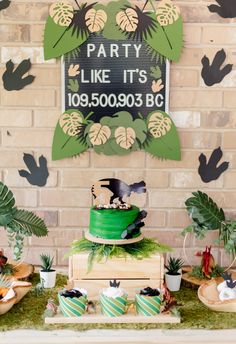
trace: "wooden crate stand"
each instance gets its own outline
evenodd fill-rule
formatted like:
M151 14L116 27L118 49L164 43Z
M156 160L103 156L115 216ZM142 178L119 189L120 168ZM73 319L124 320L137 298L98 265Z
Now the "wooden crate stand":
M129 299L133 299L137 289L143 288L149 286L153 288L159 288L162 286L164 274L164 260L162 255L155 255L150 258L139 260L131 258L116 258L110 259L105 262L99 263L95 262L92 271L87 272L87 266L88 254L77 254L70 257L69 264L69 281L72 282L74 287L79 287L84 288L88 291L89 299L97 300L99 297L99 292L104 288L109 287L109 281L115 279L121 281L121 285L128 293Z

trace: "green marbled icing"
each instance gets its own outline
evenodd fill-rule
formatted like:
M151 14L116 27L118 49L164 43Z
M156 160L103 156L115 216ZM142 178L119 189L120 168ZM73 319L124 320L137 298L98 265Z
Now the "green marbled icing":
M90 210L90 225L89 230L90 234L96 237L113 240L120 240L122 239L121 235L128 225L132 224L138 215L140 211L139 207L133 206L130 210L110 209L102 209L98 210L93 207ZM135 235L139 237L139 233Z

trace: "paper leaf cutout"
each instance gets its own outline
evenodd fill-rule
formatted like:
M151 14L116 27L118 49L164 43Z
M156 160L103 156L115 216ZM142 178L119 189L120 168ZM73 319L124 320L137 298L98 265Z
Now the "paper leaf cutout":
M46 185L49 174L47 166L47 161L45 157L40 155L39 160L39 165L38 167L34 157L30 154L28 154L24 153L23 159L29 171L24 170L20 170L18 171L20 176L26 178L28 182L32 185L36 185L42 187Z
M84 34L80 33L76 35L75 31L73 35L73 27L69 27L65 28L54 23L53 19L49 16L46 23L44 35L44 56L45 60L58 57L63 55L73 50L79 46L86 41L88 37L87 33Z
M107 20L107 15L105 11L100 9L101 10L96 10L93 8L86 12L85 19L88 30L92 33L101 31L104 27Z
M131 148L135 141L136 137L136 136L135 132L133 128L130 128L118 127L115 131L114 135L116 140L116 143L121 147L127 150L127 149Z
M167 26L174 23L179 17L180 15L180 9L169 0L164 0L157 4L157 12L156 17L157 15L157 20L161 26Z
M212 86L215 84L219 83L223 80L225 76L231 72L233 66L232 64L228 64L224 67L222 69L222 66L226 58L226 54L223 48L222 50L218 51L215 56L212 62L212 64L210 64L209 59L206 55L201 60L203 68L202 67L201 75L203 79L205 84L208 86Z
M90 128L88 135L91 143L93 145L100 145L105 144L110 137L111 135L111 131L109 127L105 125L101 125L100 123L94 123Z
M129 2L126 0L119 0L117 1L112 1L110 2L106 5L101 4L97 4L95 7L97 9L102 9L106 12L107 16L107 20L103 30L102 33L103 37L109 39L113 39L117 40L122 39L126 39L126 37L124 33L119 29L119 27L116 22L116 14L120 11L126 6L130 6Z
M71 23L73 18L74 12L73 8L71 4L66 2L67 1L60 2L52 4L50 8L49 13L54 22L60 26L64 27L68 27Z
M145 40L146 42L152 49L170 60L178 62L180 58L181 52L183 45L183 24L181 16L172 24L165 26L161 26L157 21L155 17L156 16L153 12L151 16L156 20L156 29L151 31L151 33Z
M165 116L160 112L153 112L149 118L148 121L148 128L150 132L154 138L159 138L165 135L170 131L172 124L172 123L171 119Z
M59 124L62 129L64 133L70 136L75 136L79 134L81 125L82 124L84 119L82 114L78 111L70 112L72 111L68 111L66 112L60 116L59 123Z
M11 3L11 1L9 0L1 0L0 5L0 11L9 7Z
M24 59L14 70L14 65L12 61L10 59L6 64L6 71L4 72L2 77L3 83L4 88L8 91L19 90L23 89L24 87L30 84L34 81L35 77L35 76L30 75L23 77L31 68L31 64L30 59Z
M210 158L209 157L208 163L206 157L203 153L199 156L199 160L200 164L198 170L198 172L203 182L207 183L218 179L221 175L221 174L227 170L229 166L229 162L224 162L222 163L217 167L218 164L222 158L223 154L221 147L219 147L213 151Z
M95 183L92 188L92 194L95 199L100 198L100 194L103 193L103 188L110 190L112 193L112 195L110 195L110 199L109 203L112 204L117 198L121 203L125 203L123 199L125 197L130 197L131 193L136 193L140 194L142 193L146 193L146 183L143 181L137 182L139 183L134 183L129 185L122 181L122 180L114 178L103 178L105 179L100 179L99 182Z
M144 143L144 149L148 152L154 156L161 158L173 160L180 160L181 158L181 154L179 136L176 128L173 122L169 116L169 115L162 111L157 111L159 112L166 118L170 120L172 124L171 123L171 128L165 135L158 138L154 138L151 133L148 133L147 138L147 139ZM153 113L157 113L156 112L152 112L148 117L147 119L147 123L149 123L149 121Z
M223 18L235 18L236 16L236 4L235 0L216 0L216 2L220 5L213 4L209 6L208 7L209 11L213 13L216 13Z
M132 8L127 8L117 13L116 17L116 21L117 25L121 28L121 30L128 32L133 32L137 29L138 23L138 16L136 11Z
M52 149L52 160L59 160L67 157L71 157L79 154L87 150L89 147L83 137L83 133L85 125L85 121L82 113L75 109L65 111L67 112L61 116L58 122L54 133ZM74 113L77 116L72 115L72 119L69 115ZM68 132L74 135L72 136L68 135ZM81 118L83 121L81 124ZM62 124L63 130L61 127ZM63 128L65 131L64 133Z

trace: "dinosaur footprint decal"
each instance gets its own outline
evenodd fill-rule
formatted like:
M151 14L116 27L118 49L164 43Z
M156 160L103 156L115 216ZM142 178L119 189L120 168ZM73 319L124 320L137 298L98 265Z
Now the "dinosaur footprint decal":
M210 12L216 13L223 18L235 18L236 16L236 1L234 0L217 0L215 1L219 4L218 5L214 4L211 4L208 8Z
M47 161L45 157L40 155L39 160L39 165L38 167L34 157L30 154L28 154L24 153L23 159L29 171L29 172L25 170L19 170L19 174L21 177L25 177L31 185L36 185L41 187L46 185L49 174L47 166Z
M201 60L203 68L202 69L201 75L203 79L205 84L208 86L212 86L215 84L219 83L223 80L225 76L231 72L233 64L228 64L221 69L222 66L226 58L226 54L223 48L222 50L218 51L215 56L211 65L210 66L209 58L205 55Z
M229 166L229 162L224 162L217 166L221 159L222 159L223 153L221 149L221 147L219 147L213 151L210 157L208 163L206 157L203 153L199 156L199 160L200 164L199 167L198 172L203 182L207 183L218 179L222 173L226 171L227 170Z
M11 2L10 0L1 0L0 3L0 11L9 7Z
M35 76L30 75L23 77L30 69L31 68L31 64L30 59L24 59L14 70L14 65L12 61L10 59L6 64L6 70L2 76L4 88L8 91L19 90L23 89L26 86L30 84L34 81L35 77Z

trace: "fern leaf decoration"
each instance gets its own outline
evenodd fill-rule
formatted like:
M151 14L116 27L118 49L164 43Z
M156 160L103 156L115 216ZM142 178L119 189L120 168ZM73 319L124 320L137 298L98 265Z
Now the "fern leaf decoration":
M25 210L19 210L17 209L13 219L9 225L9 227L13 229L17 229L25 235L28 236L34 235L38 237L46 236L48 234L48 230L43 220L33 213L29 211Z

